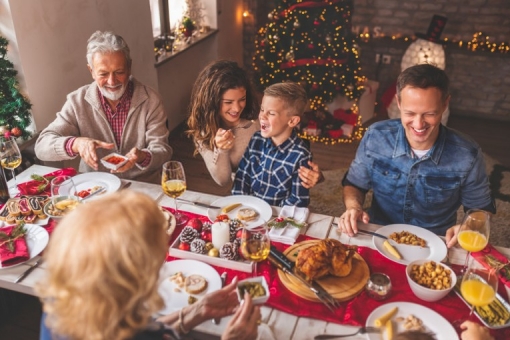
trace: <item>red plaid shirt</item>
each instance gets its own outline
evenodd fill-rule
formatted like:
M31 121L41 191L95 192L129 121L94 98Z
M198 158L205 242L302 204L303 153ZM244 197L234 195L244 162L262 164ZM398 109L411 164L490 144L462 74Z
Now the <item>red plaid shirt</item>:
M120 146L124 126L128 115L134 90L133 82L129 81L126 91L117 104L114 112L110 106L106 98L102 94L98 88L97 90L100 100L102 108L112 129L116 143ZM71 156L77 156L72 150L72 146L76 137L72 137L66 141L66 151ZM150 163L151 157L150 152L144 151L146 156L143 162L138 164L142 167L146 167Z

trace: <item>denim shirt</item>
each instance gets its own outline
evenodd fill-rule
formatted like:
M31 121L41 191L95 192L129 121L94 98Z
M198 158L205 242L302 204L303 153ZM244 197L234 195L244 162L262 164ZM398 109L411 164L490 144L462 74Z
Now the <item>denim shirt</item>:
M310 199L309 190L302 185L298 172L299 166L308 166L308 162L311 158L311 154L305 142L293 130L290 137L280 145L274 145L271 139L262 137L260 131L253 135L243 157L240 162L236 173L232 190L232 195L251 195L262 199L271 205L278 206L291 205L301 207L307 207Z
M414 154L408 142L400 119L376 122L368 129L359 146L356 155L342 184L355 186L364 192L373 189L373 200L369 213L372 223L384 225L402 223L424 227L437 234L444 235L447 229L456 223L456 211L462 204L465 209L478 208L495 213L495 208L491 195L482 152L478 145L468 137L454 130L441 125L438 139L426 155L419 159Z

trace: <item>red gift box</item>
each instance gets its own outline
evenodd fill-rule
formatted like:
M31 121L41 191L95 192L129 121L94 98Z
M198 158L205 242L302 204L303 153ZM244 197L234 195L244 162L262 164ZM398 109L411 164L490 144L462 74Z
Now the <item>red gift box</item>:
M356 125L358 121L358 115L353 113L351 110L338 109L334 111L333 116L335 119L340 120L347 124Z
M16 238L13 242L14 250L13 252L8 248L8 244L3 239L0 243L4 243L0 247L0 262L2 267L6 267L14 265L21 262L27 261L30 257L27 244L24 236ZM5 233L9 237L16 226L9 226L4 228L0 229L0 233L1 232Z
M486 268L499 268L498 273L499 278L501 283L505 285L510 288L510 261L502 254L495 248L489 243L482 251L476 252L472 252L471 255L474 259Z
M334 130L328 130L328 133L331 138L340 138L343 134L343 130L341 129L338 129Z

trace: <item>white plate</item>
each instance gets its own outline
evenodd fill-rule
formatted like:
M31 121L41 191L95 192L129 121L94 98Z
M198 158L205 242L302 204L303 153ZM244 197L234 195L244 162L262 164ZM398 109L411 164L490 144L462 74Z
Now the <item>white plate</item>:
M458 340L459 338L454 328L446 319L436 312L426 307L414 303L404 302L392 302L378 307L369 315L366 322L366 326L375 326L375 320L379 317L383 315L394 307L399 307L396 315L392 318L395 329L394 334L406 331L403 327L403 322L395 322L396 317L401 317L405 318L411 314L421 319L422 320L427 332L432 332L437 340ZM387 340L386 335L383 331L384 336L379 333L367 333L367 338L371 340Z
M257 197L245 195L233 195L220 198L211 203L212 206L216 206L222 208L231 204L240 203L242 205L228 212L227 214L231 220L237 217L237 213L239 209L248 208L254 209L258 214L258 218L248 222L242 222L247 227L256 227L270 220L272 216L272 208L268 203ZM208 216L211 221L214 221L221 212L221 210L209 208L208 211Z
M77 192L89 189L95 186L101 186L106 189L103 193L99 193L91 197L90 200L102 197L104 194L116 192L121 186L121 180L116 176L112 174L103 172L89 172L74 176L73 181L75 184Z
M14 267L22 264L28 261L38 255L44 250L48 243L49 239L49 235L47 231L43 228L37 225L33 224L25 224L25 228L27 229L27 233L25 237L30 256L29 260L18 263L10 266L4 267L0 267L0 269L5 269Z
M188 300L189 294L184 289L180 289L180 292L176 291L177 285L170 281L170 277L179 271L186 277L193 274L198 274L204 277L208 283L206 290L199 294L191 294L195 297L199 298L210 292L221 289L222 285L220 276L216 270L209 265L199 261L193 260L175 260L170 262L166 262L162 267L160 271L160 282L158 292L163 299L166 306L160 311L158 313L162 315L165 315L178 310L188 305Z
M391 243L399 252L402 255L403 259L398 259L389 253L383 245L384 239L374 236L373 241L374 247L385 257L395 262L406 265L413 261L421 259L433 260L439 262L443 260L447 255L447 248L445 243L440 237L424 228L406 224L393 224L382 227L375 231L378 233L388 237L394 232L400 232L405 230L414 234L428 242L426 247L413 246L401 244L391 241Z

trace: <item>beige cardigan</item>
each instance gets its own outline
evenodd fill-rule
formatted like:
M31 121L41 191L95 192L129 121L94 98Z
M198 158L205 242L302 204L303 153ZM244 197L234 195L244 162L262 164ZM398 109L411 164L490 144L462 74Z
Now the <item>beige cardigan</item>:
M152 155L151 161L147 167L142 168L137 165L128 171L117 175L122 178L155 183L160 183L160 173L162 164L170 159L172 155L172 150L168 143L169 132L166 126L166 117L159 94L152 89L142 84L133 78L134 90L130 108L123 132L120 146L116 144L113 132L102 109L95 82L82 87L68 95L66 102L54 121L42 131L35 145L35 151L38 158L44 161L59 161L75 158L68 155L65 149L65 142L70 137L88 137L116 145L114 150L97 149L97 155L100 159L113 151L125 155L134 147L149 151ZM80 161L79 172L90 172L95 171L84 162ZM100 162L98 171L109 172Z

